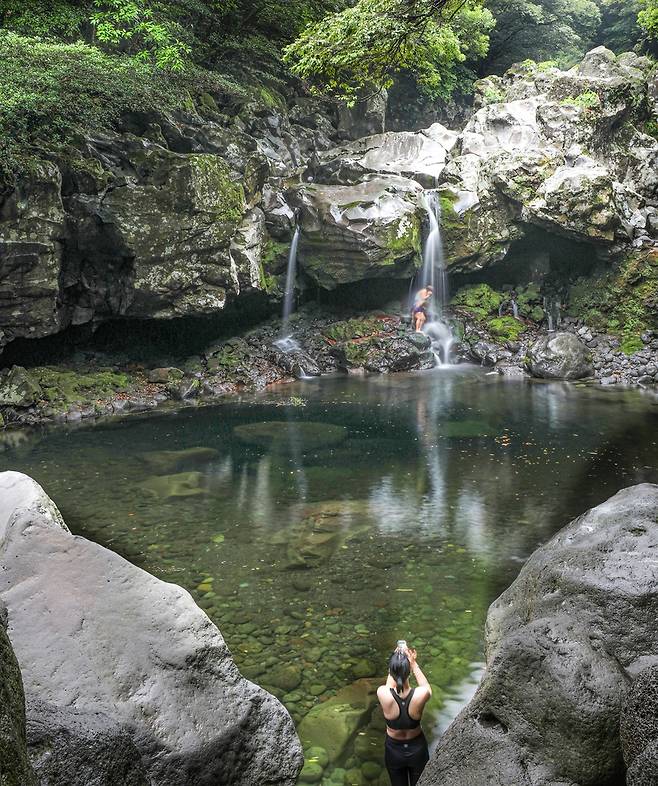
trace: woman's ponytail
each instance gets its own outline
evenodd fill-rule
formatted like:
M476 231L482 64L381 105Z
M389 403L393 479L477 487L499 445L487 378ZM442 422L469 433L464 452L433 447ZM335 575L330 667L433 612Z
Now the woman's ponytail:
M398 695L403 692L406 680L410 677L410 662L406 654L399 649L396 649L391 656L389 662L389 673L395 681Z

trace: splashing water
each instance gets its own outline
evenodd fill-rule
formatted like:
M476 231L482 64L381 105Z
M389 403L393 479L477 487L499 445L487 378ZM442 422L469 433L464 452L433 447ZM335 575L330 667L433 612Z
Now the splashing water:
M293 238L289 254L288 261L282 319L282 324L280 336L274 343L282 352L290 352L299 350L299 344L293 339L290 328L290 318L293 308L294 292L296 276L297 254L301 229L297 225Z
M423 332L430 337L437 366L451 365L451 348L455 342L450 325L444 317L448 301L448 280L441 234L441 203L438 191L427 191L423 196L423 205L428 215L430 230L424 247L421 280L422 287L431 286L434 294L429 302L427 323L423 326Z

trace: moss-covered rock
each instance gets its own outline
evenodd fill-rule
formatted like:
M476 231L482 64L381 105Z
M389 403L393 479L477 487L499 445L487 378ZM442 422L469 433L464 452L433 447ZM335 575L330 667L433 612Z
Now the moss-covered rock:
M0 783L4 786L34 786L36 780L28 759L26 743L25 716L25 708L22 679L18 664L5 629L6 624L5 609L0 604Z
M631 354L641 348L640 336L645 330L658 330L658 251L652 249L630 252L613 269L593 277L578 279L571 287L569 293L568 313L595 329L613 334L620 338L625 352Z
M499 307L503 303L504 297L502 294L492 289L488 284L483 283L461 287L452 299L452 305L466 310L473 314L474 316L484 318L494 314L498 314Z
M72 405L92 405L99 401L114 397L118 393L126 391L131 386L131 378L126 374L112 371L82 372L51 367L38 367L31 370L32 375L41 388L41 398L47 402L50 408L57 410L65 411Z
M29 407L35 404L43 394L38 379L24 368L19 366L14 366L10 369L0 372L0 406L9 406L23 408Z
M513 317L507 316L496 317L487 321L486 326L491 333L501 341L516 341L525 329L525 325L521 322Z

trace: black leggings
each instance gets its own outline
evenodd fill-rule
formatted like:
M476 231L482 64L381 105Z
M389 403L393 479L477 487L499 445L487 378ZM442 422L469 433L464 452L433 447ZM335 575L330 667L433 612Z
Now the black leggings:
M391 786L415 786L425 766L429 760L429 755L426 737L422 733L417 737L407 741L395 740L387 735L385 745L385 762L391 781Z

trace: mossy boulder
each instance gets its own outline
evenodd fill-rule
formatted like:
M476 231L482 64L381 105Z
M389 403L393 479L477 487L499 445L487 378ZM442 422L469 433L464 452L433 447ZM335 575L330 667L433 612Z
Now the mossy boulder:
M487 284L483 283L461 287L452 299L452 305L468 311L477 317L484 318L494 314L498 314L499 307L504 302L504 296Z
M496 317L487 321L486 325L488 329L495 337L501 341L516 341L525 329L525 325L521 322L513 317L507 316Z
M299 250L299 264L310 278L325 289L333 289L340 285L372 278L404 278L413 275L421 263L423 214L417 200L423 189L418 183L402 177L380 175L365 177L355 186L304 184L290 194L290 199L301 211L302 233Z
M14 366L8 370L0 371L0 406L8 406L22 408L26 408L35 404L43 394L37 379L24 368L19 366Z
M568 314L581 320L594 329L618 336L622 341L623 350L629 355L641 348L640 335L647 330L658 330L658 251L654 249L633 251L624 256L613 268L589 277L582 277L576 280L569 291Z
M234 427L234 434L242 442L251 446L272 450L276 452L290 452L298 450L302 452L306 452L339 444L347 438L347 429L343 426L322 423L285 421L266 421L268 422L246 424Z
M92 372L80 372L68 369L49 367L37 367L30 372L40 386L42 393L41 398L47 402L50 407L64 411L72 405L94 405L97 401L113 398L119 393L127 391L131 385L131 378L126 374L107 370Z

